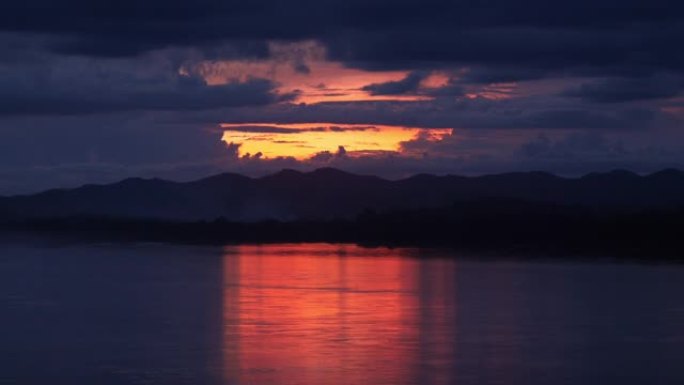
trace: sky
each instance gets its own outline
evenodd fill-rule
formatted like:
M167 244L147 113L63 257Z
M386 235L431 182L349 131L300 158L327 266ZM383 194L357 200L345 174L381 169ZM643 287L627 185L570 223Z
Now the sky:
M332 166L353 172L399 178L418 173L475 175L516 171L540 170L568 176L623 168L641 173L684 165L684 2L673 0L516 0L351 0L150 1L23 0L0 4L0 195L31 193L49 188L113 182L128 177L154 177L184 181L228 171L257 176L288 168L306 170Z

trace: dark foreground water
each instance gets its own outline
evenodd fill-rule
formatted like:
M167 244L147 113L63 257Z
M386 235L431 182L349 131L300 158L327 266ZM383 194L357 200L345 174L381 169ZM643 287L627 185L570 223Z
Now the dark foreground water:
M198 248L158 245L33 247L16 244L0 246L0 384L102 385L113 384L313 384L317 385L432 384L684 384L684 268L677 266L477 261L466 259L418 259L428 251L412 250L366 249L350 245L287 245Z

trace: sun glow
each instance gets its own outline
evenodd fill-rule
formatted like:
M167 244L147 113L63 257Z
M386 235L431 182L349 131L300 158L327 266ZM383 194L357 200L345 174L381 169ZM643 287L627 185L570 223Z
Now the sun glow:
M222 139L226 143L240 144L239 152L241 156L255 156L267 158L284 157L293 157L299 159L305 159L325 151L336 152L341 146L349 156L359 153L398 151L401 143L418 137L425 138L428 131L427 139L437 141L451 134L452 129L434 129L428 130L412 127L377 125L318 123L279 124L271 123L251 123L231 124L225 123L220 126L225 130Z

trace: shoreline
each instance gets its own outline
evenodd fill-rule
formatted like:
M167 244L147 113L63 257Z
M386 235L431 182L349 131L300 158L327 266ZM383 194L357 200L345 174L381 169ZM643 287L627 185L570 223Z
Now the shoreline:
M60 240L122 242L158 242L172 244L217 246L247 244L307 243L351 243L366 247L382 247L399 248L408 247L445 249L460 254L472 254L483 258L496 257L515 257L561 259L586 259L607 258L615 260L636 260L660 262L684 262L684 244L678 234L677 225L681 218L659 221L618 221L614 218L570 221L565 218L555 218L555 224L539 223L533 227L529 225L529 217L522 216L515 223L507 222L496 225L488 224L484 221L455 224L436 221L429 222L416 220L398 221L360 219L319 221L266 221L246 223L217 220L210 222L171 222L156 220L133 220L102 218L70 218L38 220L0 224L0 234L7 235L48 237ZM605 227L609 222L616 227Z

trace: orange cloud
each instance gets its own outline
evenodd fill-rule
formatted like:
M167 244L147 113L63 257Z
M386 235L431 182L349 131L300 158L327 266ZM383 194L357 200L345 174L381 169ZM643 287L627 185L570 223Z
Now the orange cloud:
M279 84L278 91L284 93L298 92L299 96L294 102L310 104L326 102L373 101L410 101L429 100L429 97L412 95L371 95L361 88L369 84L401 80L407 76L408 71L368 71L344 67L343 63L327 61L322 47L310 42L295 44L271 44L272 59L255 61L240 60L204 61L180 68L179 73L186 74L195 73L203 77L208 84L213 85L224 84L238 79L244 81L252 77L267 78Z
M512 98L517 90L518 84L516 83L494 83L489 85L479 86L470 92L466 93L465 96L470 99L481 98L493 100L503 100Z
M225 123L220 126L225 130L222 139L226 143L240 144L239 155L254 155L260 153L266 158L285 157L293 157L299 159L306 159L320 152L329 151L336 151L340 145L350 154L377 151L400 151L401 143L415 138L426 131L419 128L398 126L321 123L304 123L292 124L258 123L229 124ZM438 141L451 134L452 129L432 129L429 136L430 140Z

